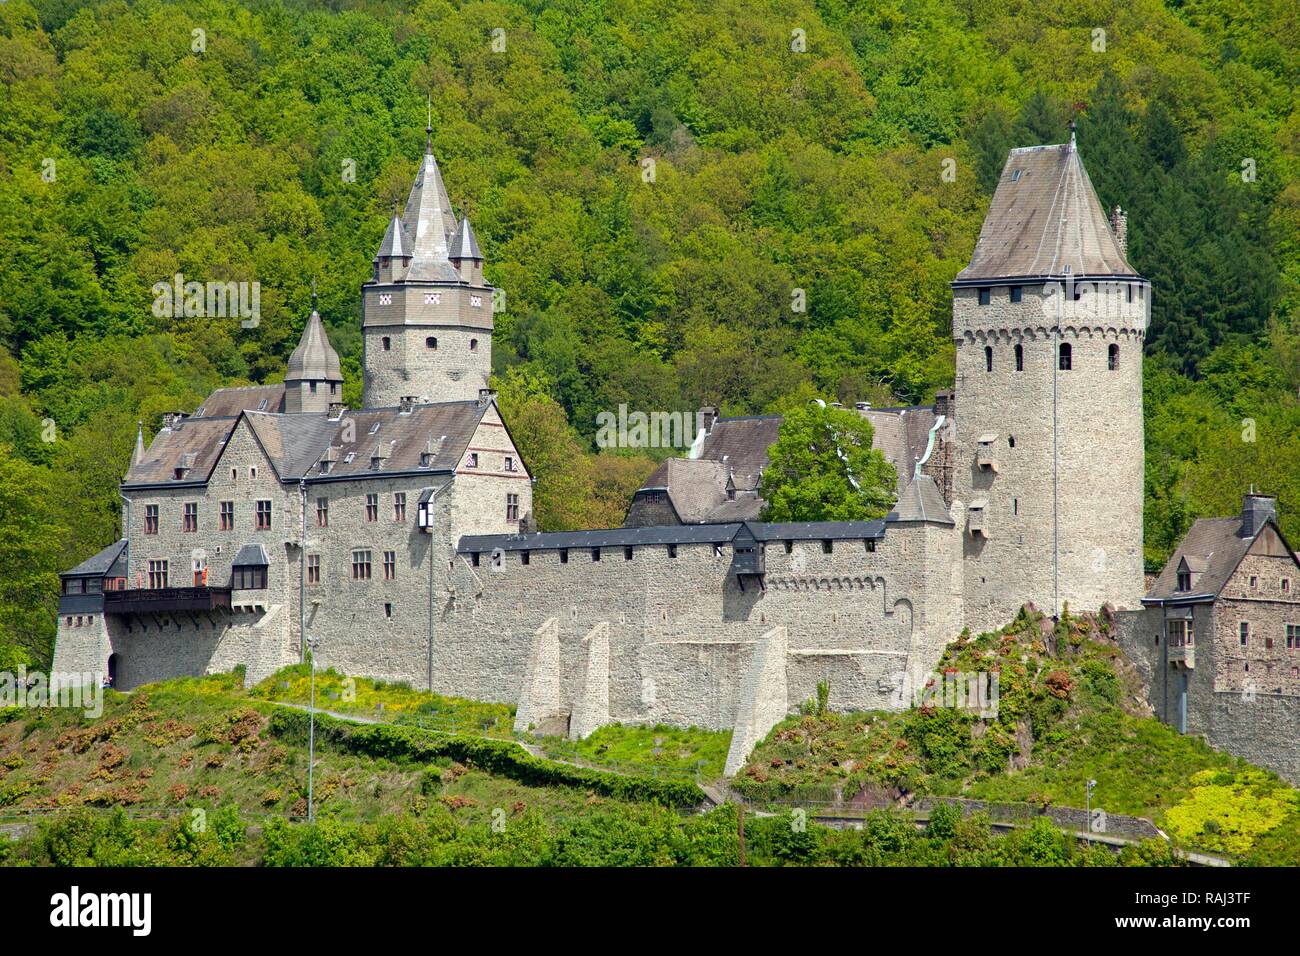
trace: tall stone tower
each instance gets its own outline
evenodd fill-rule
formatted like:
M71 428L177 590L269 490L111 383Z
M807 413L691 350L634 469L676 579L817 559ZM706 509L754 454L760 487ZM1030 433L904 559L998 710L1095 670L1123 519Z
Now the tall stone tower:
M397 405L404 397L423 403L475 399L487 385L491 367L491 338L493 327L493 290L483 279L483 259L468 219L456 222L431 145L431 126L427 129L426 151L402 215L393 216L374 261L373 278L362 286L364 405L369 408Z
M1048 613L1058 613L1067 602L1074 609L1094 609L1106 602L1136 608L1143 593L1143 485L1142 348L1149 317L1151 288L1126 262L1126 223L1118 209L1108 222L1080 159L1072 133L1068 144L1011 150L970 263L954 281L953 335L956 343L957 451L956 496L965 510L962 523L966 617L971 628L991 628L1007 622L1029 600Z
M326 412L332 403L340 402L343 382L338 354L331 346L316 306L316 294L313 287L312 300L313 308L299 343L288 361L285 379L285 412Z

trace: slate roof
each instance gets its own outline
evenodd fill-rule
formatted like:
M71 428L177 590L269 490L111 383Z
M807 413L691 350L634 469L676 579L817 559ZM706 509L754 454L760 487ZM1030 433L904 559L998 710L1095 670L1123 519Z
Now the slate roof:
M122 483L123 487L143 484L164 483L204 483L208 478L237 422L238 417L189 417L160 430L140 461L131 465ZM183 481L176 481L175 469L183 465L189 469Z
M743 526L748 527L758 541L847 539L878 540L885 535L885 521L877 520L854 522L775 523L760 522L656 526L564 532L544 532L510 535L471 535L462 537L457 544L458 553L489 552L496 548L508 551L572 549L666 544L725 543L732 541Z
M729 466L738 489L752 490L756 487L761 473L769 463L768 450L777 439L782 420L779 415L720 418L715 420L694 458L723 461Z
M970 263L955 279L956 284L990 279L1062 276L1067 267L1074 276L1137 276L1121 251L1073 142L1067 144L1011 149L986 216Z
M220 388L212 392L209 396L190 418L235 418L244 410L257 411L280 412L284 410L284 384L278 383L270 385Z
M922 474L910 482L898 500L892 512L887 516L887 520L896 521L923 521L951 525L955 524L936 484L931 476Z
M401 218L394 212L393 216L386 231L380 247L375 258L388 257L398 258L409 256L409 251L406 246Z
M462 220L450 246L449 257L453 259L483 259L477 240L467 215Z
M322 413L277 414L248 412L246 417L261 446L270 459L278 477L284 480L303 478L317 465L328 444L340 427L339 421L329 419Z
M125 576L125 565L124 556L127 546L127 539L120 539L71 569L62 572L61 576L89 577L94 576Z
M269 562L264 547L259 543L247 543L241 546L232 563L232 567L255 566L267 566Z
M337 449L337 461L327 473L328 478L361 477L422 470L431 472L455 470L489 405L475 400L463 401L412 406L406 414L396 407L345 412L341 419L330 423L334 428L334 435L322 444L316 460L324 454L326 445ZM379 470L373 470L371 464L372 451L382 442L384 455ZM431 440L435 451L427 468L420 468L420 458ZM309 478L324 477L317 468L310 471ZM353 432L353 440L349 442L343 440L350 426Z
M1240 537L1242 519L1238 516L1229 518L1197 519L1161 572L1147 595L1146 600L1154 601L1188 597L1192 595L1218 595L1252 545L1256 536ZM1184 558L1190 558L1188 566L1194 570L1193 562L1203 567L1194 581L1190 592L1177 591L1177 571Z
M412 257L404 278L408 280L420 280L462 282L460 275L448 259L450 243L457 226L437 162L430 148L426 150L402 215L404 246Z
M905 490L912 481L916 463L924 454L929 442L929 433L937 419L933 406L912 406L897 408L869 408L859 413L872 424L874 432L873 447L878 448L894 466L898 477L898 487Z
M313 308L298 344L288 360L285 377L285 381L317 380L342 383L339 356L330 344L319 313Z

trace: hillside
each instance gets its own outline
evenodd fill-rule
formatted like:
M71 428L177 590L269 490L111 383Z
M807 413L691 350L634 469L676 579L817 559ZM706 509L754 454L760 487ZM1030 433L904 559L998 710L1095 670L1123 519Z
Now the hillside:
M1182 735L1151 717L1134 670L1120 654L1108 615L1065 615L1056 625L1029 608L1005 628L973 636L966 632L946 650L937 670L942 674L999 673L997 716L983 720L975 712L931 702L901 713L819 713L811 701L806 713L780 723L755 751L734 785L748 798L766 806L824 800L907 806L927 794L1044 807L1085 807L1087 781L1096 780L1092 804L1110 813L1152 818L1181 848L1222 854L1261 865L1300 865L1300 793L1270 772L1210 748L1198 738Z
M1132 264L1155 284L1146 376L1147 561L1159 564L1196 516L1231 513L1250 482L1278 493L1283 530L1300 539L1300 227L1297 14L1285 0L1061 5L1043 1L901 0L895 3L639 0L595 3L203 0L7 0L0 12L0 470L0 667L49 664L59 569L72 566L116 538L121 480L140 419L153 432L165 411L196 408L212 387L274 380L305 323L314 280L354 407L360 395L359 285L419 153L430 95L436 149L452 195L465 198L486 258L486 277L505 292L492 347L503 409L539 482L536 515L545 529L618 524L630 492L668 450L595 453L596 413L618 408L690 410L711 402L729 413L775 411L817 395L880 404L923 402L953 383L949 282L968 260L1007 148L1062 141L1077 111L1079 148L1103 203L1128 209ZM196 281L259 283L259 322L155 315L152 287L179 274Z

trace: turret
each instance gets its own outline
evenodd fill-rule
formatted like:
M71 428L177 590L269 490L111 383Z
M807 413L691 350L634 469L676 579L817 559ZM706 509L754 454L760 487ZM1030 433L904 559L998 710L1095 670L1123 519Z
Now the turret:
M285 409L286 413L305 412L327 412L332 403L341 401L342 378L338 354L330 344L316 305L316 293L313 287L312 297L313 307L299 343L289 359L285 377Z

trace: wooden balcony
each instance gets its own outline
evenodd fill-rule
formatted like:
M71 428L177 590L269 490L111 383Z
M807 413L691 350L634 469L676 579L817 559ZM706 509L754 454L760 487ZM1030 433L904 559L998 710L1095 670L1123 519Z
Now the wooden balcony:
M218 609L230 610L231 604L231 592L229 588L209 587L171 587L167 588L105 591L103 609L105 614L148 614L168 612L206 612Z

